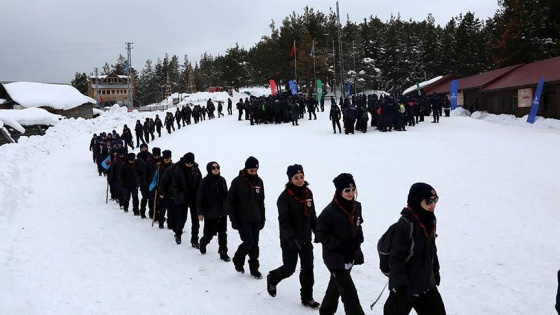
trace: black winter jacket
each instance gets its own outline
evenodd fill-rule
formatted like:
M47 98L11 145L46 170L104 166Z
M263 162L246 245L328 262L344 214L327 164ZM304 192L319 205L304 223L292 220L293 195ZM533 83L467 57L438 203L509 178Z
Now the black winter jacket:
M263 182L257 174L252 182L245 171L241 170L238 176L232 180L228 194L228 212L231 222L247 223L250 222L258 222L265 221L265 207L264 203L265 195Z
M391 254L389 260L390 267L389 284L389 289L398 288L408 288L409 294L419 294L435 287L435 275L439 276L439 264L435 240L436 236L435 232L435 228L431 231L427 231L428 236L426 237L422 228L412 213L408 208L404 208L400 214L409 221L399 220L393 235L391 246ZM410 235L410 222L413 222L413 231L412 238L414 242L413 255L407 263L406 258L409 254L411 244Z
M227 184L225 179L219 175L208 174L207 176L203 178L198 189L197 204L197 213L204 216L205 220L210 220L225 216L227 215Z
M187 169L183 163L179 163L174 167L173 178L172 182L176 205L191 204L196 205L196 198L198 190L201 180L202 176L197 163L195 162L191 168Z
M316 235L317 239L322 243L323 255L323 260L328 269L345 269L345 263L349 263L359 264L363 263L363 254L361 250L361 244L364 240L362 228L363 219L361 203L355 200L353 219L351 222L349 217L340 207L335 200L343 197L335 196L335 199L322 211L317 220Z
M289 242L295 239L300 246L312 242L311 232L315 230L317 222L316 212L312 192L305 186L304 188L306 192L305 196L297 196L297 192L288 184L286 188L280 195L277 201L279 226L280 232L280 240L283 242Z
M157 187L158 191L158 195L162 195L165 197L174 198L174 192L172 183L174 171L176 164L172 163L168 166L160 162L158 165L159 174Z
M137 178L138 180L137 173L137 165L138 161L135 160L133 163L127 161L121 164L119 171L119 183L121 188L129 190L133 189L138 187Z

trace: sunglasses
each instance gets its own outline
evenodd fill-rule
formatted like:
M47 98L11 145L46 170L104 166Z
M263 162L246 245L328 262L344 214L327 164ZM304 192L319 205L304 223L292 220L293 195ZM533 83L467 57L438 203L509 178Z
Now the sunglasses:
M356 187L351 187L353 188L346 188L342 191L345 193L355 192L356 191Z
M220 170L220 166L218 165L214 165L213 167L212 165L212 170Z
M426 200L426 204L429 205L436 203L439 201L439 197L438 196L434 196L436 197L428 198Z

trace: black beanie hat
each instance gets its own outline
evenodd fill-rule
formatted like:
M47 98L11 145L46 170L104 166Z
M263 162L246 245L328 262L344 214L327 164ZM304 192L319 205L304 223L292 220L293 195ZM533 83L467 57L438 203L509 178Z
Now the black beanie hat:
M185 154L182 159L184 163L194 163L195 159L195 155L191 152L189 152Z
M337 194L341 194L342 190L346 188L349 188L351 183L355 188L356 186L352 175L347 173L342 173L332 180L336 188L336 192Z
M140 151L143 147L144 148L148 149L148 145L144 143L143 142L140 146Z
M128 153L127 158L127 160L134 160L136 157L135 153Z
M152 150L152 155L156 156L160 156L161 154L161 149L158 147L154 147Z
M122 147L118 149L117 152L118 155L122 155L126 154L126 148Z
M206 169L208 173L212 173L212 166L213 164L217 164L219 167L219 163L215 162L216 161L212 161L210 162L206 165Z
M429 198L433 196L438 196L434 188L428 184L419 182L412 185L409 191L407 202L408 206L414 209L419 209L421 201L425 199Z
M257 168L258 170L259 166L259 163L257 159L255 157L251 156L246 160L245 165L245 169Z
M304 173L302 165L296 164L288 166L286 174L287 174L288 178L288 180L291 180L292 177L297 174L300 173L303 175L304 175Z
M172 151L168 150L164 150L162 153L162 157L163 159L167 159L172 157Z

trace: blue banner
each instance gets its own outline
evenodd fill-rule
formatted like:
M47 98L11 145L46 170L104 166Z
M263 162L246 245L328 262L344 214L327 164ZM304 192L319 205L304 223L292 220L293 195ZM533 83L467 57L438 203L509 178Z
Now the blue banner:
M537 86L537 88L533 98L532 104L529 115L528 114L527 122L532 124L535 122L537 113L539 108L540 96L541 96L544 83L544 77L541 77Z
M111 164L111 155L109 155L105 160L101 162L101 166L106 170L110 168Z
M457 105L458 93L459 84L458 80L452 80L450 86L450 94L451 110L452 110L456 109Z
M346 96L350 96L351 94L351 83L347 82L346 85Z
M297 93L297 87L295 82L293 81L295 80L290 80L289 83L289 85L292 95L296 95Z
M154 189L157 185L159 178L159 166L157 170L155 173L152 181L149 186L149 191L153 191Z

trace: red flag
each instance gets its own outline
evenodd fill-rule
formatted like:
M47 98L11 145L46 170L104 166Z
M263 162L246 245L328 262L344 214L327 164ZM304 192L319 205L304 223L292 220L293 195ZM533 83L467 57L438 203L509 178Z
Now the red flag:
M276 82L272 79L270 79L269 82L271 90L271 93L274 97L277 93L277 87Z
M292 59L293 58L295 53L295 41L291 48L289 55Z

